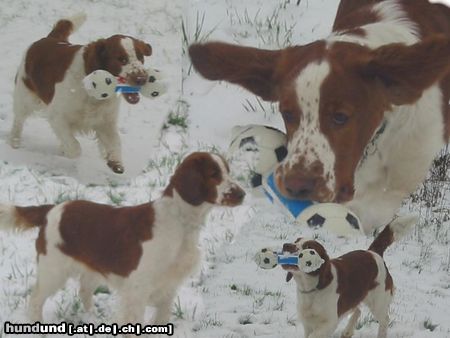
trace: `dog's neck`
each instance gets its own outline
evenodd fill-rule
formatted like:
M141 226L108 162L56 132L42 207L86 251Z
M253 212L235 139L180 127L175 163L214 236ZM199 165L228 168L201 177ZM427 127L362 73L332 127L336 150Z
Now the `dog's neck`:
M200 229L204 224L206 220L207 215L214 205L208 202L204 202L197 206L187 203L178 193L174 188L171 196L164 196L163 198L169 206L167 206L170 213L175 217L183 224L191 229Z
M293 274L293 277L296 283L297 287L297 293L302 294L300 295L305 295L313 293L317 291L317 287L319 282L319 276L316 276L312 275L302 272L298 272Z

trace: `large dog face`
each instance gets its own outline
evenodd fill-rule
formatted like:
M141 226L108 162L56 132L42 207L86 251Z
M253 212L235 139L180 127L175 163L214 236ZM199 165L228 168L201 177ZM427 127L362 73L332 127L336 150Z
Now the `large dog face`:
M436 37L408 46L401 44L391 44L374 49L354 43L335 41L319 41L306 45L272 51L215 42L190 46L190 55L195 69L206 78L212 80L223 80L240 85L266 100L277 101L286 127L288 139L288 155L276 170L276 182L283 195L296 199L309 199L321 202L344 202L352 199L354 192L354 175L366 148L379 127L384 116L395 105L411 104L421 97L422 92L444 76L449 68L450 41L446 38Z

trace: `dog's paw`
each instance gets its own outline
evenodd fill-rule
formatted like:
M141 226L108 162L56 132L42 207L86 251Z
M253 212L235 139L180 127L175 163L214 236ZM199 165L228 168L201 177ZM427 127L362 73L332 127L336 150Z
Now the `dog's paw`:
M121 162L110 160L106 162L108 166L114 173L119 174L123 174L125 170L124 171L124 167Z

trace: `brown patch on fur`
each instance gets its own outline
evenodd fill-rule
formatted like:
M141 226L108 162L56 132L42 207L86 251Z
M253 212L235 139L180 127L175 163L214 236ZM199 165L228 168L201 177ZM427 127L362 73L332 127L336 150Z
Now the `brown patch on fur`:
M69 20L59 20L55 25L51 32L48 35L49 38L53 38L56 39L60 41L68 41L68 37L69 37L73 30L73 23Z
M215 204L217 197L217 191L216 186L222 182L222 174L219 166L209 153L203 152L198 152L190 155L178 166L167 187L164 192L164 196L173 196L173 189L179 194L184 201L192 205L197 206L205 202Z
M115 208L110 206L86 201L73 201L65 205L60 222L60 232L63 242L59 247L62 252L92 269L104 275L111 273L121 276L128 276L138 265L143 251L142 243L152 238L152 227L154 223L154 211L151 203L130 207Z
M33 43L27 51L25 59L25 72L26 76L22 79L27 87L39 97L45 104L49 104L53 98L56 84L63 81L67 70L73 61L75 54L81 47L80 45L73 45L61 39L52 37L47 37Z
M83 53L85 72L87 74L99 69L105 70L116 76L120 74L123 65L120 60L128 60L128 55L121 43L121 40L127 36L122 35L115 35L105 39L100 39L94 42L89 43L85 48Z
M364 25L377 22L380 18L370 9L373 5L384 0L341 0L338 9L333 26L333 31L339 31L351 29Z
M376 279L378 272L377 264L371 253L361 250L353 251L332 260L332 264L336 268L337 274L338 282L337 292L339 295L337 312L339 317L360 304L368 294L368 292L377 286Z
M394 241L394 236L392 230L390 229L390 225L387 225L377 236L373 242L371 244L368 249L369 250L374 252L383 257L384 252Z
M393 295L394 291L394 286L392 277L385 263L384 265L386 270L385 287L385 291L390 291L391 295Z
M55 205L40 205L42 206L15 207L15 211L16 225L25 229L31 228L37 226L40 228L35 244L38 259L41 254L45 255L47 252L46 247L46 243L45 230L47 223L47 216L49 212Z
M22 207L16 206L15 209L16 225L20 227L25 229L32 228L37 226L41 227L47 224L47 215L50 210L55 206L53 205L42 205L40 206L34 206Z

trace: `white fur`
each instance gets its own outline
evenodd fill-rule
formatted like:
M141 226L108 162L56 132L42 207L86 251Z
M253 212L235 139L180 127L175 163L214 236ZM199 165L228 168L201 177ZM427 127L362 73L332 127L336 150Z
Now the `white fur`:
M290 169L302 160L305 168L306 172L311 171L310 167L316 161L322 162L324 171L323 177L326 178L326 183L328 190L334 192L335 188L335 176L334 172L335 156L326 137L320 131L319 113L320 91L321 85L330 72L330 65L326 60L319 63L310 63L299 75L296 81L296 88L299 105L303 113L300 122L300 128L294 134L288 145L288 155L281 164L288 170Z
M86 13L84 12L80 12L76 14L65 19L66 20L71 21L73 25L73 28L72 33L76 32L83 24L86 21L87 17Z
M416 24L407 18L406 14L401 7L397 0L389 0L376 4L372 9L381 17L381 21L361 26L365 32L365 36L359 36L351 34L342 34L341 32L333 33L327 40L328 44L335 42L351 42L366 46L370 48L376 48L391 43L402 42L408 45L414 44L419 41L419 30Z
M352 315L341 337L346 338L352 336L358 319L360 315L360 309L357 307L338 317L338 306L339 294L337 293L338 283L338 275L335 267L332 262L331 270L333 278L330 284L322 290L315 290L318 283L318 277L309 275L301 271L292 271L294 279L297 285L297 306L298 316L303 325L305 338L318 338L331 337L335 331L340 321L350 314ZM370 252L373 257L378 268L378 273L376 279L378 286L369 291L362 303L368 306L373 315L379 324L378 338L386 338L389 320L388 313L392 297L390 290L385 290L386 269L382 257L375 253ZM301 251L303 243L310 239L303 239L296 243L297 246Z
M36 94L31 91L25 86L23 79L27 77L24 67L24 58L19 68L16 85L14 91L14 101L13 105L14 115L14 121L10 136L10 142L13 148L20 147L23 126L27 118L34 112L40 112L48 121L60 142L62 154L69 158L77 158L81 153L80 144L75 137L76 134L94 132L97 138L100 151L107 161L113 161L121 164L122 160L121 149L121 141L117 126L120 100L118 95L106 100L99 100L89 97L83 85L83 79L85 75L83 55L85 48L83 47L76 53L73 61L67 70L63 81L56 84L54 97L51 102L47 105L38 98ZM143 64L137 59L131 38L124 38L122 43L129 56L130 63L123 67L121 75L125 77L129 72L133 72L139 69L143 70ZM84 15L80 15L75 18L74 26L82 23Z
M237 188L237 184L232 180L229 174L223 159L219 156L214 154L212 154L212 158L215 160L219 167L221 171L222 175L222 181L217 187L217 204L221 204L228 194L229 195L232 191L232 190Z
M426 90L418 101L414 104L394 107L393 111L385 113L388 123L385 131L377 142L377 152L368 158L355 172L355 192L354 199L347 203L347 207L354 211L360 218L363 229L367 234L373 229L390 221L403 200L412 193L425 178L435 156L444 145L444 124L442 110L442 94L440 88L436 85Z
M0 227L2 230L9 229L13 229L16 222L15 211L15 207L11 205L0 205Z

